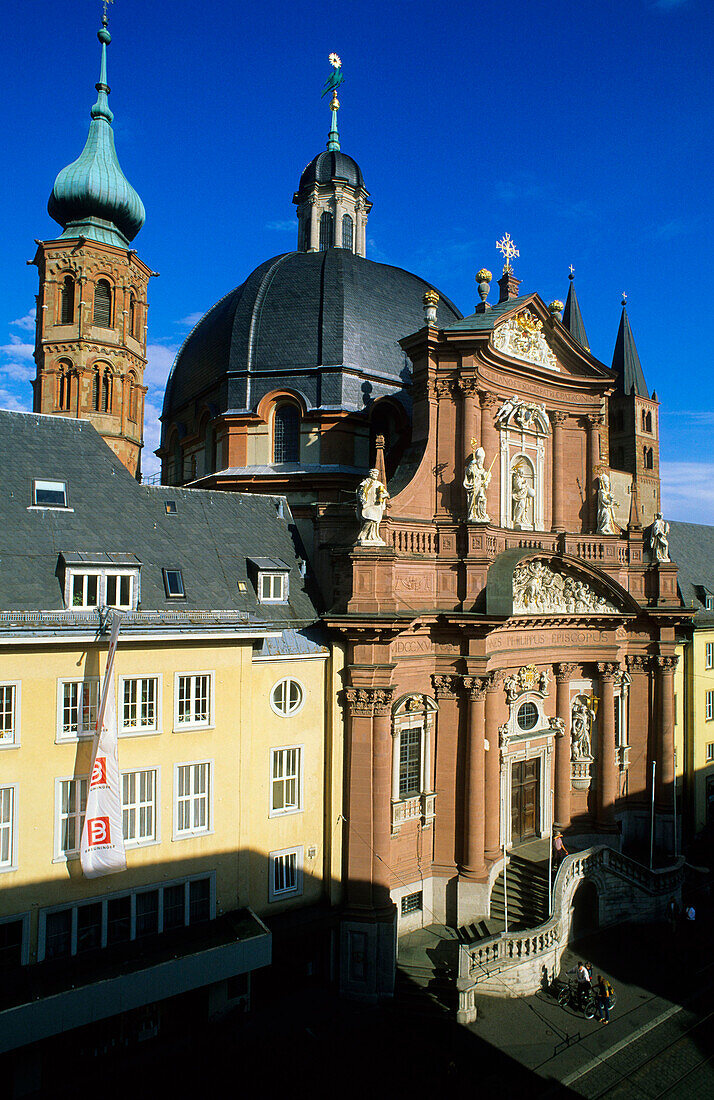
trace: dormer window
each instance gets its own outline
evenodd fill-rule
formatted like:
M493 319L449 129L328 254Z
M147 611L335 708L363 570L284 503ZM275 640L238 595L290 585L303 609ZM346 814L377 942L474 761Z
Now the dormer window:
M281 603L287 603L289 592L289 566L280 560L267 558L248 559L249 568L258 596L259 602L276 604Z
M140 562L133 555L72 552L62 552L61 557L65 570L64 591L65 607L76 610L87 610L99 607L111 607L126 611L133 611L137 609L139 601Z
M52 481L35 479L33 483L33 505L42 507L67 508L67 493L66 482L62 481Z
M708 594L705 598L705 610L714 610L714 596Z

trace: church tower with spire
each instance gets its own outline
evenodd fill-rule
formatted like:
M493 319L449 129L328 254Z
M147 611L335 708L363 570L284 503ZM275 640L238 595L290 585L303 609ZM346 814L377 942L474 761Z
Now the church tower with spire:
M144 410L147 318L147 286L152 273L130 244L145 222L144 204L123 174L116 154L108 96L106 52L111 39L105 14L98 35L101 46L100 75L87 140L81 155L57 175L48 204L48 213L63 229L59 238L40 242L33 262L39 270L33 411L89 419L131 473L140 478Z

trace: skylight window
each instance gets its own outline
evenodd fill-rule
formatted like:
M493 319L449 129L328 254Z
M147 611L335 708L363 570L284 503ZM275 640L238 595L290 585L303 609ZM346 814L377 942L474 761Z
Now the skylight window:
M173 515L177 514L177 505L175 500L165 500L165 513L168 515Z
M33 483L33 505L39 506L63 508L67 508L67 497L66 482L62 481L52 481L35 479Z
M167 598L185 598L185 592L181 570L173 569L163 569L163 575Z

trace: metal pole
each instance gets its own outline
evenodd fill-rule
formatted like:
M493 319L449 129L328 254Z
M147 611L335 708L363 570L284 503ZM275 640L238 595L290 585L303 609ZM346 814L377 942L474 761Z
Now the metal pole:
M550 837L549 860L549 876L548 874L549 887L548 918L552 912L552 893L553 887L552 874L553 852L553 807L554 793L552 789L550 792Z
M655 785L656 761L652 760L652 782L651 805L651 831L650 854L650 869L653 870L654 844L655 814Z
M504 878L504 908L505 932L508 933L508 906L507 883L506 843L506 836L504 804L502 799L501 806L501 817L503 841L502 847L504 864L503 868Z
M674 771L673 794L673 806L674 820L673 824L674 834L674 858L676 861L678 854L677 814L677 753L675 747L674 752Z

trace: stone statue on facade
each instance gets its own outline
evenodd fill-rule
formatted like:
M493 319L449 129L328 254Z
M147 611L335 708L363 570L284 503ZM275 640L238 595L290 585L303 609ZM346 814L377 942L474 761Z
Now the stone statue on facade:
M536 495L535 490L529 483L523 471L523 467L519 464L514 468L512 476L512 521L515 529L531 529L533 524L529 517L530 505Z
M360 484L356 492L357 496L357 513L362 522L362 526L357 539L358 545L365 546L382 546L386 545L379 533L379 525L383 517L389 498L386 486L382 483L377 469L371 469L367 477Z
M468 509L467 518L468 522L487 523L491 521L486 509L487 500L486 492L492 478L491 469L486 470L484 465L485 453L483 448L475 446L476 441L471 439L472 453L466 466L463 485L466 490Z
M657 562L664 563L670 562L668 537L670 529L669 524L664 520L661 512L656 512L654 521L651 526L649 539L650 543L650 549L654 558Z
M583 697L578 697L573 701L571 713L571 759L576 762L592 760L592 727L595 717L595 711Z
M604 473L599 476L597 524L597 534L619 534L619 529L615 520L614 509L617 503L613 495L609 475Z

